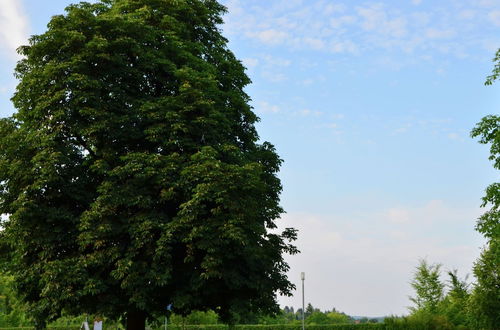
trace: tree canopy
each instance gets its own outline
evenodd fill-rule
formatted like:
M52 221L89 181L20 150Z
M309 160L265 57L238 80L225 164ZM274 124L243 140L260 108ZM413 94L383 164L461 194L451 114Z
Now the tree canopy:
M424 259L420 260L419 264L416 268L411 285L415 291L415 297L410 297L410 300L416 305L410 309L414 312L419 311L423 311L431 313L435 313L439 303L443 298L444 294L444 284L439 280L441 264L428 264L426 260Z
M171 303L175 312L184 315L193 310L213 309L227 322L243 311L277 312L276 293L288 295L293 287L284 274L289 269L282 254L298 252L290 242L297 238L294 228L277 233L275 222L283 211L279 205L280 181L277 176L281 161L270 142L260 143L254 125L258 118L252 111L244 89L250 82L241 63L227 47L227 41L218 30L225 8L214 0L102 0L92 4L84 2L66 7L66 13L52 18L45 33L31 37L29 44L18 49L23 58L14 70L19 83L12 100L18 112L0 121L0 213L10 215L3 223L2 244L8 244L8 270L15 277L18 290L42 328L45 321L56 318L63 312L76 315L85 312L116 318L126 313L129 328L142 328L146 316L163 312Z

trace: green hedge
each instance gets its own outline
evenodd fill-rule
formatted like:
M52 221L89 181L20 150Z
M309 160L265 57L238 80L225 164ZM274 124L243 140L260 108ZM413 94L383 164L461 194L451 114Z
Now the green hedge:
M320 325L305 325L306 330L352 330L364 330L362 329L380 330L384 329L383 324L371 323L364 323L360 324L342 324ZM240 325L235 327L238 330L303 330L301 325Z
M306 330L430 330L467 329L463 327L454 327L448 324L440 324L436 322L430 323L418 322L402 319L396 320L388 320L388 322L382 323L345 324L317 325L306 325ZM303 326L299 325L238 325L234 326L234 330L301 330ZM168 330L228 330L230 326L219 324L221 325L168 325ZM57 330L78 330L80 326L68 326L64 327L48 327L48 329ZM34 329L31 327L15 327L10 328L0 328L0 330L23 330ZM155 328L153 330L164 330L163 326ZM104 325L105 330L110 328L104 324Z
M80 326L75 326L77 325L73 326L57 326L51 327L53 326L48 326L47 329L52 330L79 330L80 328ZM0 326L0 330L32 330L35 328L33 327L13 327L1 328Z
M319 325L306 325L306 330L463 330L468 329L465 327L457 327L445 322L438 322L434 320L429 322L425 322L405 319L392 319L382 323L343 324ZM302 330L302 325L237 325L233 328L236 330ZM227 330L230 328L226 325L185 325L184 327L180 325L169 325L167 330ZM153 330L163 330L163 327L159 327Z
M342 324L320 325L306 325L306 330L362 330L366 329L375 330L385 330L386 328L383 323L364 323L362 324ZM302 325L281 325L238 325L234 326L234 330L302 330ZM184 325L186 326L178 325L169 325L167 330L228 330L228 325ZM154 330L163 330L163 327L159 327Z

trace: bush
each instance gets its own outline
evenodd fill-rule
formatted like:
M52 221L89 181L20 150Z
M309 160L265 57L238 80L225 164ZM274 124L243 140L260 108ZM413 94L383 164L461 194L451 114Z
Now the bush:
M384 321L385 328L383 329L390 330L457 330L465 330L470 329L462 325L457 327L452 324L445 316L439 315L420 314L418 315L414 315L407 317L403 317L399 318L395 317L386 318Z

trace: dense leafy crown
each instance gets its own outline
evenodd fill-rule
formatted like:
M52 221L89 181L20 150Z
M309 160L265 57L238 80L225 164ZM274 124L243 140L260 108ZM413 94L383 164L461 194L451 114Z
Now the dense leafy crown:
M248 104L249 98L242 89L250 82L242 65L228 49L218 29L225 8L213 0L102 0L94 4L84 3L68 6L66 14L52 17L46 33L31 37L29 45L19 48L23 58L17 65L16 74L20 81L12 101L19 112L0 122L0 213L11 215L3 224L2 243L9 246L9 268L16 277L19 290L38 317L55 317L63 311L70 313L87 312L116 317L127 311L161 312L170 303L176 312L212 308L227 319L243 310L272 311L276 306L275 293L289 294L293 287L284 274L289 269L281 254L297 252L289 242L295 238L295 231L289 228L280 234L270 232L282 210L278 204L281 187L277 174L281 161L270 143L259 144L254 124L258 120Z

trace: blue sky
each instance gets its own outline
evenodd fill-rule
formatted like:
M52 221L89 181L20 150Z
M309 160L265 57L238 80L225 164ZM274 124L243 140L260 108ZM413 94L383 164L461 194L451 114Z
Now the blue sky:
M475 219L483 212L479 207L485 187L499 178L488 160L488 148L469 138L470 129L484 116L496 112L500 105L499 86L483 86L484 81L492 67L491 59L500 44L500 0L331 1L321 0L224 0L229 10L222 28L232 50L245 65L253 82L247 89L255 111L262 119L257 128L262 139L272 142L285 162L280 175L283 185L282 204L287 212L280 221L282 227L293 226L300 230L298 244L302 254L287 258L291 266L289 278L299 286L299 272L306 271L306 301L322 309L336 308L350 314L375 316L406 313L411 293L409 282L419 258L442 263L444 270L457 268L462 275L470 273L473 261L478 256L483 240L474 230ZM16 84L11 72L17 58L14 49L26 41L27 36L43 32L51 15L61 13L70 0L2 0L0 6L0 114L5 117L14 111L9 99ZM280 298L280 304L300 307L300 291L293 298Z

